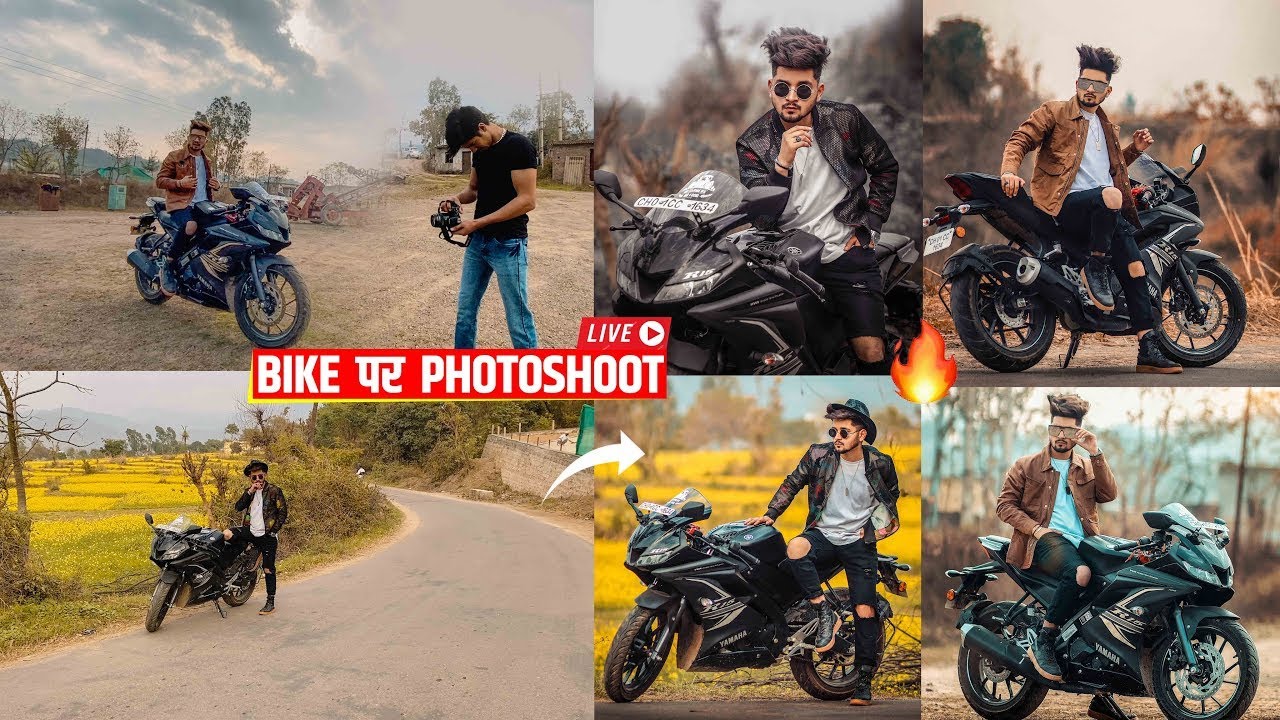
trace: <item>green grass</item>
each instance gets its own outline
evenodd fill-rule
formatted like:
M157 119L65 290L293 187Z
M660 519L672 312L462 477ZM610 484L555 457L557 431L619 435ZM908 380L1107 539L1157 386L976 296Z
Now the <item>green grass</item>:
M593 186L589 185L568 185L548 179L538 179L536 188L540 189L560 191L589 192L593 191Z

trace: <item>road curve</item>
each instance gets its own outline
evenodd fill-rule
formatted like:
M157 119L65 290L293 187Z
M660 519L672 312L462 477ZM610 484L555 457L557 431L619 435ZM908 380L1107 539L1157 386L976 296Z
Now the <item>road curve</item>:
M140 629L0 670L0 715L27 719L88 717L136 719L175 712L221 718L588 718L592 716L592 546L579 537L508 508L399 489L384 490L418 520L417 526L396 542L363 559L293 584L282 579L275 615L256 615L266 594L261 584L251 601L222 620L211 604L172 614L156 634Z

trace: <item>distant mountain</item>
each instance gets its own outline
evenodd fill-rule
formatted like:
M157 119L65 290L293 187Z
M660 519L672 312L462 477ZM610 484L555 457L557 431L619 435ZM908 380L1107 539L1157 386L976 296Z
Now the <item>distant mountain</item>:
M74 438L75 443L92 448L100 447L104 439L125 439L128 427L146 434L154 434L155 426L173 427L180 435L182 426L186 425L192 441L222 438L227 421L220 412L216 416L195 414L181 417L168 416L158 413L139 412L130 417L69 407L63 409L62 415L75 424L84 423ZM60 416L58 410L39 410L32 413L33 426L53 426Z
M98 148L89 148L79 155L81 171L94 170L103 167L110 167L115 165L114 156L105 150ZM14 149L9 152L5 166L9 168L22 149L36 144L29 140L24 139L16 141ZM131 164L141 167L144 157L135 155Z

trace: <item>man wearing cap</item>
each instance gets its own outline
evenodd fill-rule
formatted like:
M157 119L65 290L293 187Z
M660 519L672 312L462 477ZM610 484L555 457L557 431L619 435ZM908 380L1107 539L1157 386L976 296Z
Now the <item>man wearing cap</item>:
M899 525L896 503L900 493L893 459L871 446L878 432L865 404L854 398L827 406L825 416L833 423L828 432L833 442L812 445L795 470L784 481L771 500L764 515L746 520L746 525L773 524L803 487L808 487L809 510L804 532L789 542L787 552L795 578L808 597L818 619L815 646L820 653L831 649L835 643L835 633L843 622L824 595L817 567L839 561L845 570L855 611L855 663L859 669L850 705L871 705L871 679L875 672L880 629L876 611L877 554L876 543L897 531Z
M244 475L250 479L250 484L236 503L235 510L244 513L241 527L224 530L224 538L229 541L253 544L262 554L264 574L268 596L265 604L258 614L265 615L275 611L276 573L275 561L278 545L278 533L287 520L288 509L283 490L267 481L268 464L260 460L252 460L244 469Z

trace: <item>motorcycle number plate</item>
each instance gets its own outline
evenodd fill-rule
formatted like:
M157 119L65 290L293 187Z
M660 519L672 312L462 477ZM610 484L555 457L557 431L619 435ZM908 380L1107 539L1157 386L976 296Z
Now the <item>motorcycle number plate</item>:
M639 503L638 507L642 509L646 510L667 516L674 514L675 510L673 508L646 501Z
M955 228L952 227L932 235L926 239L924 250L924 255L929 255L940 251L950 247L955 234Z
M634 203L635 208L655 208L703 214L715 213L719 206L718 203L701 201L686 198L672 197L658 197L647 196L638 198Z

